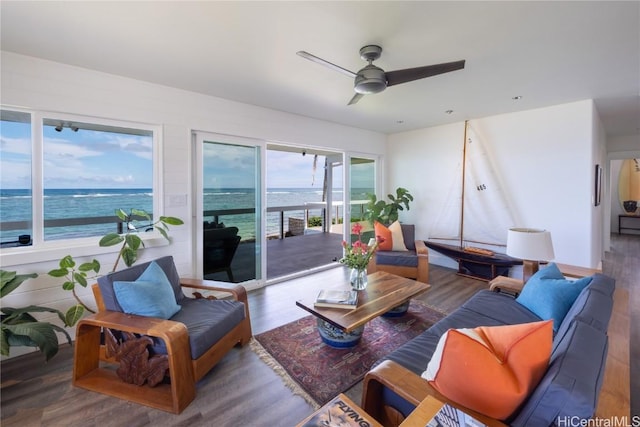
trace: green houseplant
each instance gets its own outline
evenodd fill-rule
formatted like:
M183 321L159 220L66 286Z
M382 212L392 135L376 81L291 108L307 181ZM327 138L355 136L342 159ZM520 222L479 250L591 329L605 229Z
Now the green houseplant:
M7 307L3 305L1 309L0 354L9 356L11 346L30 346L37 347L45 356L47 361L58 353L58 339L55 331L65 334L67 340L71 345L71 338L65 329L52 323L39 321L30 313L37 312L49 312L57 314L65 326L70 327L76 324L83 313L73 306L64 314L58 310L46 307L32 305L20 308ZM15 271L0 270L0 279L1 285L0 298L6 296L28 279L37 277L37 273L17 275Z
M414 199L408 190L401 187L397 187L395 196L391 194L386 195L390 201L378 200L377 199L375 194L368 194L369 199L364 212L364 218L372 224L376 221L388 226L389 225L398 219L399 211L410 209L409 205Z
M121 258L128 268L137 261L138 251L145 244L138 234L140 230L157 229L167 241L170 241L168 233L170 225L182 225L183 221L177 217L160 216L155 222L151 222L151 217L145 210L133 209L128 213L121 209L116 209L115 214L125 225L125 234L110 233L102 237L98 245L102 247L108 247L122 244L111 272L116 271ZM63 289L71 291L78 304L74 307L80 311L80 318L85 310L94 313L95 311L86 305L75 291L76 284L86 288L89 280L98 276L101 267L99 262L95 259L78 265L71 255L67 255L60 260L59 268L49 271L48 274L53 277L64 277Z
M37 346L45 356L47 361L57 354L58 344L57 332L63 333L70 345L72 341L65 328L48 322L39 321L30 313L39 312L49 312L57 314L65 327L72 327L81 319L85 311L95 312L86 305L75 291L77 285L87 287L89 279L98 277L101 266L96 259L78 265L71 255L67 255L60 260L59 268L49 271L48 275L57 278L65 278L62 289L71 291L78 304L70 307L65 314L55 309L32 305L20 308L1 307L1 354L8 356L11 346ZM128 213L120 208L114 212L126 226L124 234L110 233L102 237L98 244L102 247L121 245L112 271L115 271L121 258L128 267L136 263L139 248L144 247L144 242L137 234L139 230L156 229L169 241L168 229L170 225L182 225L183 221L179 218L162 216L152 223L150 215L143 210L133 209ZM37 277L37 273L27 274L18 274L14 271L0 270L1 286L0 298L10 293L28 279Z

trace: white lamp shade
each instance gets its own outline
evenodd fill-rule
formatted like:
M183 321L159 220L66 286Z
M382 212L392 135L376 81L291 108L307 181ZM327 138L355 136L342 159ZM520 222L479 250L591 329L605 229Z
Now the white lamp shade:
M550 232L544 230L527 228L512 228L508 230L507 247L506 251L509 256L525 260L544 261L549 261L554 259L554 254Z

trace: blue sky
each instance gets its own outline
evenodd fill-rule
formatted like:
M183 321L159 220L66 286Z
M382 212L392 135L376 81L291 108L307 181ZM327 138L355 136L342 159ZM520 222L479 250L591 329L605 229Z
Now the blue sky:
M152 167L153 145L151 137L80 129L77 133L68 128L58 132L51 126L44 126L44 174L45 188L152 188ZM255 178L253 174L255 149L248 147L218 144L211 144L210 149L204 149L205 178L204 187L241 188L252 187ZM30 124L2 120L0 131L0 187L6 189L30 187L31 171L31 147ZM315 188L322 189L325 157L319 155L314 172L314 155L269 150L267 154L267 188ZM342 171L341 167L334 169L335 188L341 187ZM353 177L356 187L359 178L356 172Z
M66 127L59 133L51 126L43 126L44 145L44 188L152 188L152 137L142 136L79 129L76 133ZM3 121L1 131L0 148L1 184L2 188L28 188L30 184L31 170L31 143L29 124Z

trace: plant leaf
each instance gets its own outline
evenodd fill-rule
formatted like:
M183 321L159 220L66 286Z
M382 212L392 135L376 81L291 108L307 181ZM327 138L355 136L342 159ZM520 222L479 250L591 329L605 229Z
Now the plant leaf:
M48 272L47 274L53 277L63 277L67 275L68 271L66 268L58 268L60 269L55 269Z
M140 246L144 246L142 239L137 235L133 234L128 234L125 238L126 243L129 247L135 251L137 251L138 250Z
M5 328L13 335L27 337L39 347L40 351L44 354L47 361L51 359L58 352L58 339L55 330L59 330L60 328L47 322L33 322L29 323L23 323L15 325L9 325L3 324L3 328ZM8 341L10 341L12 337L8 337Z
M63 291L64 290L69 291L74 289L75 285L75 283L71 281L67 281L62 284Z
M0 298L6 296L22 284L26 279L34 278L38 276L36 273L26 274L21 274L19 275L14 272L6 272L3 270L1 270L2 274L2 279L0 291Z
M92 261L93 262L89 262L81 264L78 268L79 271L84 272L90 271L94 270L94 262Z
M115 212L116 216L121 220L124 222L127 222L128 220L128 216L126 212L122 209L116 209Z
M2 286L14 279L16 276L16 271L12 271L0 270L0 282Z
M85 287L87 286L86 274L84 273L77 273L77 272L72 275L77 283L82 286Z
M82 317L84 313L84 306L78 304L69 308L65 314L65 322L66 326L71 327L75 325Z
M126 266L128 267L132 266L135 262L137 259L137 251L132 249L128 247L124 247L126 248L123 248L121 253L123 261L124 261Z
M99 246L103 247L116 245L124 241L124 237L116 233L111 233L104 236L103 236L99 242Z
M164 223L171 225L182 225L185 223L179 218L173 217L169 217L161 216L160 219L161 222Z
M161 227L157 227L157 229L163 236L167 241L170 241L167 231L163 228Z
M70 255L67 255L60 260L59 264L61 268L68 269L75 267L76 263Z
M5 356L9 356L10 351L10 347L7 334L5 334L5 330L3 326L1 329L0 327L0 354L4 355Z
M151 218L149 214L144 210L138 209L132 209L131 211L131 215L134 216L134 215L137 216L142 217L148 220L151 220Z

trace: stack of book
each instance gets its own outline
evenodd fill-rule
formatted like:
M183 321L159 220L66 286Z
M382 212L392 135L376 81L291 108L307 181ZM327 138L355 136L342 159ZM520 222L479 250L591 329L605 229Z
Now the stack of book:
M354 309L357 305L358 293L354 290L321 290L318 295L314 304L315 307L342 308L340 309Z

